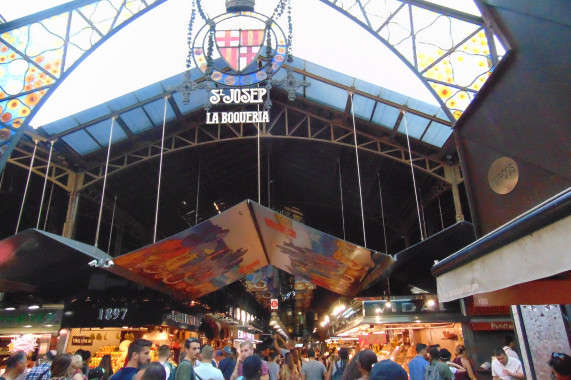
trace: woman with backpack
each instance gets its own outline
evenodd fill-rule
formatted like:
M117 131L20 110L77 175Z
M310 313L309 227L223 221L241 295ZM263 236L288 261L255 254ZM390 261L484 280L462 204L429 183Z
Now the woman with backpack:
M328 379L335 380L341 380L346 367L348 363L349 357L348 350L345 348L340 348L338 352L339 359L334 362L330 367L328 373Z

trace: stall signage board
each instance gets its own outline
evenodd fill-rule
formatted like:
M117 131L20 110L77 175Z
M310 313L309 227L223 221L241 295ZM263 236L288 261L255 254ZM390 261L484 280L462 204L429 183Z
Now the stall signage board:
M365 314L364 317L369 317L380 316L390 314L390 315L399 314L427 314L447 312L452 310L441 309L437 301L429 304L426 299L417 299L411 298L409 299L391 299L389 304L388 300L363 301L363 306Z
M469 297L464 300L466 307L466 314L470 316L485 315L504 315L508 316L511 315L510 306L493 306L479 305L475 302L473 297Z
M66 305L64 309L62 323L62 327L113 327L132 326L157 325L162 323L164 314L168 313L169 311L160 306L140 303L127 303L123 304L105 303L97 304L84 303L80 304Z
M471 322L471 326L473 331L503 331L514 330L514 326L513 322L508 322L504 321L502 322Z
M61 323L62 315L62 310L38 310L36 311L0 311L0 329L20 327L27 325L47 325L45 324L58 325Z
M240 339L250 340L254 340L255 338L254 334L250 333L240 330L238 330L237 333L237 338Z

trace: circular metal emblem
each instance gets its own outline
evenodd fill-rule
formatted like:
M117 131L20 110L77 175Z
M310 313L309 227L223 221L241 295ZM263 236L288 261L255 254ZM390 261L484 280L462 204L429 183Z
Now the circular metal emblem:
M515 161L507 157L501 157L493 162L488 171L488 182L491 189L498 194L508 194L516 187L519 177L519 170Z
M226 13L213 18L211 23L204 25L197 34L193 43L192 54L195 64L204 75L209 75L209 79L217 83L227 86L249 86L263 81L280 69L285 60L287 52L287 42L285 34L278 24L264 15L255 12L243 11L242 12ZM209 43L212 47L212 57L213 63L212 72L207 74L207 55ZM271 52L267 51L267 40L271 41ZM210 28L214 24L214 31ZM272 25L268 29L266 25ZM262 66L257 64L263 62Z

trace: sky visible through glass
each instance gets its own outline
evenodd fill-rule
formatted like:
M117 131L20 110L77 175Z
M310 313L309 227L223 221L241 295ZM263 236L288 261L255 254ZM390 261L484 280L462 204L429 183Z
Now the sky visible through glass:
M64 80L38 112L30 124L37 127L76 113L182 72L185 68L187 29L191 11L191 0L170 0L133 22L107 41L86 59ZM402 61L372 35L327 5L317 0L292 0L293 16L293 52L294 56L432 104L439 104L420 80ZM9 21L65 3L61 0L3 0L0 4L0 14ZM469 14L479 14L472 0L438 0L433 2L458 9ZM205 11L212 17L225 12L225 0L203 1ZM256 11L270 16L278 1L257 0ZM284 14L277 22L287 31L287 19ZM194 30L198 31L204 22L197 17Z

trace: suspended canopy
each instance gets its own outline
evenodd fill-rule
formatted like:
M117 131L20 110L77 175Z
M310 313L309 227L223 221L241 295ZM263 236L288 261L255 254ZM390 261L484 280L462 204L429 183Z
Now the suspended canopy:
M44 289L63 289L66 282L68 289L88 289L88 284L79 284L80 279L89 282L86 271L100 270L89 265L96 266L130 280L179 299L196 299L241 279L270 264L295 276L342 295L352 296L386 275L394 260L388 255L364 248L313 229L251 201L244 201L210 219L171 237L133 252L113 258L94 247L52 234L32 229L20 233L0 242L0 289L5 290L22 290L31 292Z

